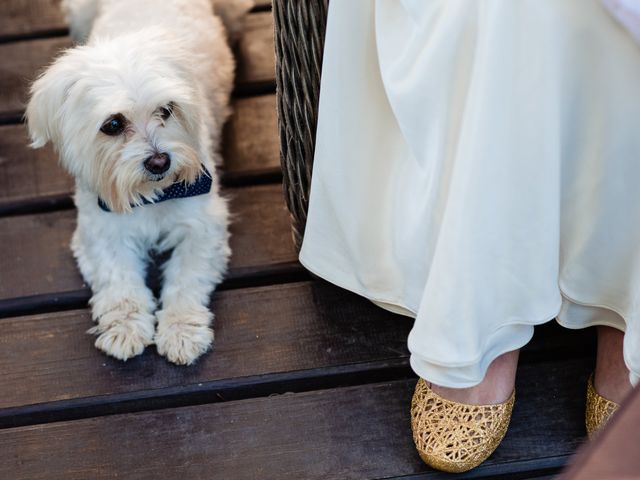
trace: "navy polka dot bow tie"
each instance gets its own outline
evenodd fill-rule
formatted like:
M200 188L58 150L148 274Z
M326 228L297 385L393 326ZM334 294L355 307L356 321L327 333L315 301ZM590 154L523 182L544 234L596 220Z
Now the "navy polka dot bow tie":
M203 165L203 173L197 177L194 183L188 184L184 182L177 182L164 189L154 202L143 197L143 204L153 204L173 199L191 197L206 194L210 192L212 184L212 178L208 170ZM108 212L111 211L104 201L98 197L98 204L101 209ZM130 205L134 207L138 205Z

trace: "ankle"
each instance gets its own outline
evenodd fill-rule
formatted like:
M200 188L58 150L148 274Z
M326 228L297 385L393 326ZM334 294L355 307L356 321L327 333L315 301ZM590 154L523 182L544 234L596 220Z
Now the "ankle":
M472 387L464 388L453 388L430 384L433 391L443 398L456 402L472 405L483 405L498 404L506 402L511 396L514 390L515 380L519 350L515 350L504 354L496 358L490 365L484 378L479 384Z
M611 327L598 327L598 344L597 359L594 380L594 387L597 393L601 395L607 399L619 404L623 401L627 394L632 390L632 386L629 380L629 371L624 363L623 352L623 345L624 333Z

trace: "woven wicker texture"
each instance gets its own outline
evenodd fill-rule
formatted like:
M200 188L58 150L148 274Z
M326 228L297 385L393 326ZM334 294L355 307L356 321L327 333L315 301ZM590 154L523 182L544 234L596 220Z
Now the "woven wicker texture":
M412 401L411 412L413 436L416 447L422 459L433 468L449 472L463 472L475 467L488 458L498 446L506 433L510 420L515 398L515 391L505 403L494 405L467 405L447 400L436 394L422 378L417 384Z
M591 436L604 426L619 407L618 404L603 397L595 391L592 374L588 381L585 418L585 424L588 435Z
M273 5L275 32L277 103L280 140L280 149L286 202L292 217L292 226L295 245L299 249L302 241L307 213L314 150L323 48L328 4L328 0L301 1L297 0L274 0Z

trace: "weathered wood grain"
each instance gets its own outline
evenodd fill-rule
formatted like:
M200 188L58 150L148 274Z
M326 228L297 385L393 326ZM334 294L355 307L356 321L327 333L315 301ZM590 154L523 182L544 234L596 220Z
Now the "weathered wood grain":
M67 26L60 9L60 0L1 0L0 5L0 40L6 41L14 38L40 36L56 33L66 30ZM271 0L255 0L255 8L262 11L271 5Z
M58 163L57 157L50 144L43 148L35 150L28 147L29 141L26 128L23 124L0 126L0 186L0 212L3 206L36 198L65 195L70 195L73 188L73 181L70 176L66 174Z
M92 323L87 309L0 319L0 371L6 372L3 376L4 389L0 393L0 428L123 412L237 399L290 391L301 391L411 376L406 340L412 321L375 307L365 299L320 281L306 281L258 288L217 291L211 308L215 313L216 340L213 353L204 356L195 367L185 368L169 364L150 347L143 355L125 363L107 357L93 347L93 337L84 334ZM543 362L553 358L559 361L592 356L595 350L593 330L574 332L550 324L538 328L532 341L523 350L520 363L527 365Z
M259 10L266 10L270 9L272 2L272 0L254 0L254 9Z
M249 15L246 21L244 32L237 46L237 83L240 91L256 91L275 90L275 57L273 17L271 12L262 12Z
M60 37L61 38L42 39L0 44L0 93L0 114L5 115L13 114L19 115L24 112L29 85L37 76L62 50L72 45L68 37Z
M225 173L237 175L249 175L280 170L279 147L275 94L236 99L233 104L234 111L225 130L223 151L225 160L224 169Z
M84 288L68 246L75 224L75 210L0 218L0 244L3 248L3 254L0 258L0 300L58 292L72 291ZM280 184L227 190L225 194L231 199L231 209L234 215L234 220L231 226L231 245L233 250L230 277L236 278L273 265L295 262L297 257L289 235L289 219L282 196Z
M232 221L230 229L231 233L231 247L233 252L229 268L234 271L231 276L236 276L244 274L249 275L254 271L270 265L297 262L297 255L291 239L289 214L284 203L281 185L267 185L233 189L229 189L223 192L231 201Z
M24 204L56 196L68 196L72 193L73 181L58 164L57 156L50 145L42 149L34 150L28 147L28 139L25 125L0 125L0 186L0 213ZM223 154L225 159L223 181L230 176L237 182L239 178L248 181L257 176L278 173L280 168L275 105L275 95L263 96L235 99L233 103L234 112L225 129Z
M6 417L4 409L42 403L129 393L131 398L137 392L154 389L157 397L161 396L160 389L209 383L200 387L202 391L215 389L210 383L227 379L282 373L401 358L407 359L406 340L412 320L385 312L360 297L323 282L304 282L248 289L231 290L215 293L211 309L217 315L214 322L216 334L213 352L206 355L192 368L178 367L167 362L150 347L143 355L125 363L106 356L93 347L93 337L84 333L92 324L89 312L82 310L0 319L0 365L3 387L0 391L0 417Z
M359 479L422 474L420 478L446 478L443 474L431 471L421 462L413 447L409 423L409 406L414 380L392 382L165 410L24 427L0 431L0 477L16 479L95 479L124 477L130 479L172 478L269 479L294 478L317 479ZM533 470L537 462L547 468L560 466L581 442L584 434L582 407L584 400L584 384L591 367L588 361L575 360L552 364L539 364L523 367L519 373L517 388L518 396L511 427L505 439L493 456L474 472L475 476Z
M69 246L72 232L75 227L75 211L70 210L48 214L5 218L0 218L0 243L3 249L3 254L0 258L0 299L47 293L58 291L77 290L83 288L83 283L73 261Z
M44 35L52 32L56 32L67 29L60 7L60 0L3 0L0 4L0 39L4 40L16 37L25 36Z
M65 37L38 39L0 44L0 79L0 116L20 115L24 110L27 96L28 86L62 49L72 46L69 38ZM240 39L237 48L238 73L237 78L238 89L245 92L264 91L267 86L275 84L275 65L273 41L273 24L271 12L258 12L248 16L246 30Z

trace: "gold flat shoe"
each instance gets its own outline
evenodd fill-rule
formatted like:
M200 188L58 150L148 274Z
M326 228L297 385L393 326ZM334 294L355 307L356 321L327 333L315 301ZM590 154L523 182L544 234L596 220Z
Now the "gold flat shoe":
M607 399L599 394L595 389L594 384L594 375L592 374L589 379L587 389L586 403L585 424L589 438L605 425L620 406L616 403Z
M435 393L421 377L417 383L411 406L412 429L414 442L420 456L425 463L438 470L455 473L467 471L479 465L490 456L500 443L506 433L510 420L515 398L515 390L506 402L494 405L468 405L448 400Z

